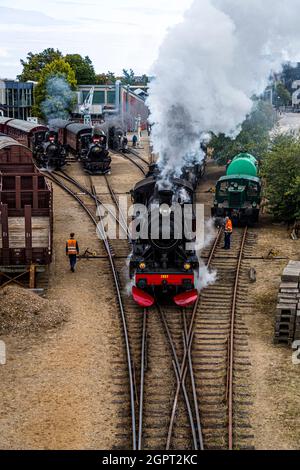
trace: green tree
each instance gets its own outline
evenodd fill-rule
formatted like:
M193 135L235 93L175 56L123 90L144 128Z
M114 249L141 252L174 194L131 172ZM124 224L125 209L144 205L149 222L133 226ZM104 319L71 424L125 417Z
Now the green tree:
M235 139L231 139L223 134L213 135L210 145L214 150L214 158L222 165L237 154L241 152L249 152L259 159L261 159L265 153L267 151L270 139L269 133L276 123L276 114L270 104L258 99L254 104L252 112L248 115L243 123L242 123L240 132Z
M300 220L300 135L295 136L290 134L282 134L274 137L271 147L266 154L262 162L261 173L265 180L265 189L264 193L268 203L269 210L277 220L287 222L292 222L297 219Z
M95 83L99 85L106 85L106 84L110 85L115 83L116 82L116 78L114 73L109 71L105 74L106 73L97 74L96 77Z
M60 57L44 67L40 75L39 81L34 90L34 105L32 111L33 115L40 117L45 119L41 107L41 103L44 102L47 96L47 82L50 77L57 76L55 75L64 77L70 86L71 90L76 90L77 84L75 73L70 64Z
M74 70L77 82L79 85L86 84L84 85L90 84L94 84L96 80L96 76L94 68L91 59L87 56L83 58L80 54L67 54L65 57L65 61L69 63L73 70Z
M278 82L275 89L275 97L274 99L276 107L285 106L287 106L291 104L292 98L290 92L287 90L282 82Z
M147 86L149 82L149 77L145 74L143 74L141 78L141 85Z
M133 70L131 69L128 71L127 69L123 69L123 77L121 77L121 80L123 84L132 85L136 84L135 83L135 75Z
M27 55L26 60L20 60L22 67L23 65L23 70L21 74L17 78L21 81L38 81L42 70L46 65L54 61L54 60L62 58L62 53L58 50L52 48L48 48L40 53L33 54L31 51Z

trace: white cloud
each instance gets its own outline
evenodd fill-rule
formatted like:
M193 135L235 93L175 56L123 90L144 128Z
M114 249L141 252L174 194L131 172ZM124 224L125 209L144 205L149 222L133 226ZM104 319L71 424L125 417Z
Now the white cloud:
M8 49L4 47L0 47L0 58L5 58L9 56Z
M104 72L110 70L120 73L123 68L131 67L138 73L149 72L151 66L157 55L158 49L169 27L180 21L183 12L191 4L192 0L132 0L86 0L62 0L44 0L42 4L39 0L14 0L14 9L10 8L11 0L0 0L0 45L5 50L8 46L13 63L18 64L20 58L25 58L29 51L35 53L49 47L58 48L64 53L77 53L90 56L97 72ZM6 74L13 76L21 72L21 65L6 65ZM0 61L0 77L3 73L4 64Z

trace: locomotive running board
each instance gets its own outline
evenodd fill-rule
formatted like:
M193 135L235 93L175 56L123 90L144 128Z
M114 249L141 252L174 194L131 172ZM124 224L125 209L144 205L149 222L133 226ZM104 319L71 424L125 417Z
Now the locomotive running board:
M155 302L154 298L150 295L142 290L137 288L138 287L133 286L132 289L132 293L134 301L140 306L146 308L152 307Z
M188 307L194 305L197 300L198 296L198 292L195 288L194 290L188 291L180 294L174 297L174 299L173 299L176 305L180 307Z

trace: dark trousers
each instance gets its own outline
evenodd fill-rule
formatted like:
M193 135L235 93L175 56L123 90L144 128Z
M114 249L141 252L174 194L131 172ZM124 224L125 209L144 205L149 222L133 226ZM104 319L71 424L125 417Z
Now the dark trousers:
M230 249L231 243L231 235L233 234L225 232L225 241L224 245L225 249Z
M75 269L76 264L77 260L77 255L75 254L70 254L69 257L70 262L70 266L72 270Z

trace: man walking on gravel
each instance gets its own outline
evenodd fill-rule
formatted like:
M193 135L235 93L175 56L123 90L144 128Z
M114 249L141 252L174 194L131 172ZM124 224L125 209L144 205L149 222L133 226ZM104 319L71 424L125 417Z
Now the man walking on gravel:
M77 256L79 255L79 246L77 240L73 237L75 237L75 233L71 233L69 238L66 243L66 255L69 256L70 263L70 267L72 272L75 272L75 268L77 260Z

